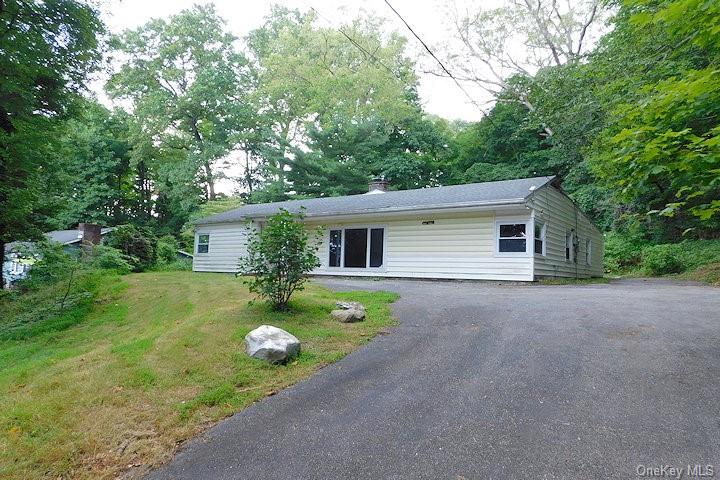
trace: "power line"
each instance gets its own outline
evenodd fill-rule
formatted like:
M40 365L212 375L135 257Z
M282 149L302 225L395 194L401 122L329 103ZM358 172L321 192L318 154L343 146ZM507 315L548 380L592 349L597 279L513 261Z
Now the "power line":
M335 28L352 44L370 58L390 72L396 78L400 79L400 76L394 71L380 60L377 56L370 52L349 35L340 27ZM323 15L314 7L310 6L310 9L316 13L320 17L327 21L331 25L333 24L328 18Z
M430 55L440 66L445 73L449 76L468 99L486 118L490 119L489 115L475 100L467 91L453 74L448 69L443 63L413 29L397 10L392 6L388 0L384 0L387 5L404 24L412 34L421 44Z

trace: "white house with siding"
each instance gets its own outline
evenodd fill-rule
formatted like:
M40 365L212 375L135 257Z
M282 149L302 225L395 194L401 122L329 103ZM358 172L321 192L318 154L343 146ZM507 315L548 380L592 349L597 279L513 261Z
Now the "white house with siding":
M563 277L584 278L603 275L603 236L561 189L554 176L398 191L387 191L387 182L375 180L366 194L248 205L196 221L194 272L238 272L238 259L245 254L249 229L262 229L266 218L284 208L294 213L304 209L306 225L314 232L320 226L323 236L318 253L321 264L313 273L317 275L530 281L545 277Z

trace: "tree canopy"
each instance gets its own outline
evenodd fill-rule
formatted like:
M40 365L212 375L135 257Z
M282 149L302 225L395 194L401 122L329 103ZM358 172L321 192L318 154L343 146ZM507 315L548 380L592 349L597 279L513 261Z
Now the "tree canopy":
M62 201L63 193L55 180L59 164L53 160L58 147L54 133L61 119L71 115L75 98L83 88L86 75L97 67L99 59L98 38L104 30L97 11L85 2L73 0L58 0L51 2L28 2L16 0L0 1L0 250L8 242L20 239L37 238L43 230L54 224L53 217Z

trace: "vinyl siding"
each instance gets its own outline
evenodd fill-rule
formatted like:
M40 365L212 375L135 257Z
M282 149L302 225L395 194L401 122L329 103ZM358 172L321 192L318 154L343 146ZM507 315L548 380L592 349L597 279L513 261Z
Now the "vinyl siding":
M370 222L329 223L322 226L312 224L311 229L322 228L322 242L318 254L322 264L314 273L320 275L375 276L418 278L480 279L489 280L532 280L532 257L527 255L509 256L498 256L495 252L495 215L491 212L479 212L474 214L452 215L446 213L442 215L429 215L404 218L377 218ZM329 267L328 232L331 228L344 228L349 227L385 227L384 264L381 269L358 269ZM529 211L525 211L518 219L529 222L530 216ZM422 221L433 221L435 224L423 225Z
M247 250L248 225L243 223L200 225L196 227L193 266L193 271L202 272L238 272L238 259L245 254ZM208 253L197 253L198 236L206 234L210 236Z
M572 277L585 278L593 276L603 276L603 257L604 249L602 233L582 214L574 203L565 195L554 187L549 185L537 190L528 201L533 210L534 221L540 221L546 224L546 256L534 254L534 274L536 278L547 277ZM565 235L572 229L577 230L578 244L577 263L565 260ZM588 237L591 241L591 265L586 265L586 246L585 242Z

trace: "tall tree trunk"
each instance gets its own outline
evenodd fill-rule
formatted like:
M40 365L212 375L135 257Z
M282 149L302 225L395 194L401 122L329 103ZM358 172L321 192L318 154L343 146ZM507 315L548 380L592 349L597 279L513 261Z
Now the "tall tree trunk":
M190 127L195 140L203 158L203 164L205 171L205 178L207 186L207 190L206 191L208 200L214 200L216 197L214 176L212 172L211 163L205 156L204 141L197 125L198 121L196 118L191 118Z
M147 177L147 169L144 161L139 161L137 167L137 172L138 178L137 183L137 187L139 191L140 201L140 211L147 221L151 218L152 212L151 202L152 198L149 181Z
M208 200L215 200L216 196L215 189L215 183L214 178L209 160L205 159L204 164L206 176L206 180L208 191Z
M246 149L245 153L246 159L245 164L246 162L245 169L245 179L250 195L253 191L253 181L250 163L250 154Z

